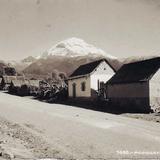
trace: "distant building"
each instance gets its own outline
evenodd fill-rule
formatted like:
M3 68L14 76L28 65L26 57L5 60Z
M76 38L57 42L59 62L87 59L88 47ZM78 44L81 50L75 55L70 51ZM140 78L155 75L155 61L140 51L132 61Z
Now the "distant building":
M37 80L12 80L10 85L9 90L10 93L22 96L33 95L37 93L39 88L39 82L41 81Z
M1 85L3 90L7 90L10 85L12 81L12 80L16 80L18 78L15 76L5 76L7 75L3 76L2 77Z
M19 80L23 81L25 79L24 76L11 76L6 75L2 76L2 78L1 85L3 90L7 90L9 86L10 86L12 81L15 80Z
M107 88L106 90L108 99L110 100L111 104L118 107L122 107L129 110L135 110L145 112L152 110L156 111L156 110L160 109L160 58L152 58L154 59L145 60L133 63L123 65L117 72L107 83Z
M115 74L115 72L114 68L110 65L108 61L104 59L102 59L97 61L96 61L82 65L75 70L70 76L68 80L68 91L69 97L74 98L78 97L85 98L95 98L98 96L98 92L100 88L100 84L105 83Z
M2 73L1 77L2 79L0 83L0 89L7 90L10 85L12 80L23 79L25 78L22 76L17 76L17 74L15 68L7 66L3 66L2 69Z
M27 86L28 86L29 82L29 81L22 79L24 80L19 80L15 79L17 80L12 80L10 85L8 89L9 93L17 95L29 95L29 90Z

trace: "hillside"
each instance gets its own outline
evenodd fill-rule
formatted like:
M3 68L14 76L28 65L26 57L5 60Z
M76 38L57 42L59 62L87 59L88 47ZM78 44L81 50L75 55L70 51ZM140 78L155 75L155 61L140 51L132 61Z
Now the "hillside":
M140 56L136 57L132 56L134 57L129 57L122 60L123 64L125 64L135 62L144 60L149 59L156 57L160 57L160 55L155 55L153 56Z
M32 56L29 56L21 60L17 61L14 60L6 62L10 64L10 66L14 67L18 72L20 72L24 70L26 68L31 64L35 62L37 59L36 58Z
M24 69L24 73L27 74L32 74L36 75L36 74L41 75L45 75L52 74L50 73L54 70L58 70L60 72L64 72L68 75L72 73L77 67L85 63L89 62L103 58L106 58L116 70L121 66L121 64L116 57L113 57L113 56L106 53L102 50L92 45L85 42L84 40L76 38L72 38L65 40L58 43L43 53L43 54L36 57L37 60L30 65Z
M54 71L55 69L59 71L60 72L64 72L68 75L69 75L78 67L83 64L94 61L95 60L101 59L103 57L95 57L97 58L85 56L81 57L67 57L53 56L51 57L46 59L42 59L38 60L34 63L32 64L24 70L24 73L29 74L38 74L47 75ZM114 68L118 69L120 65L120 62L118 60L114 59L115 60L109 59L107 60L112 64Z

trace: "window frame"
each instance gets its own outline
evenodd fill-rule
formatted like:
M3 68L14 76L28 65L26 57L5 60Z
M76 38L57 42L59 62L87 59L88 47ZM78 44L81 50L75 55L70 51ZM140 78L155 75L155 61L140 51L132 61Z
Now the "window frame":
M81 82L81 91L85 92L86 90L86 82Z

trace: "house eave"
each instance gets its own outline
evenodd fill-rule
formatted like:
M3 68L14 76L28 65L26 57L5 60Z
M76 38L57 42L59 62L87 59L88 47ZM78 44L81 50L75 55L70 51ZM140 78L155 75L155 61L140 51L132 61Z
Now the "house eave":
M70 77L66 80L80 79L78 78L89 77L90 75L91 74L88 74L84 75L78 76Z

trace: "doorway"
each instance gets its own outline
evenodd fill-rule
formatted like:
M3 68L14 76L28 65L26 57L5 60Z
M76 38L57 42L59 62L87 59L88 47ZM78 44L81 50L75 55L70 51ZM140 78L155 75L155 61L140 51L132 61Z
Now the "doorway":
M73 94L73 98L76 98L76 84L74 83L73 82L72 87L73 91L72 89Z

